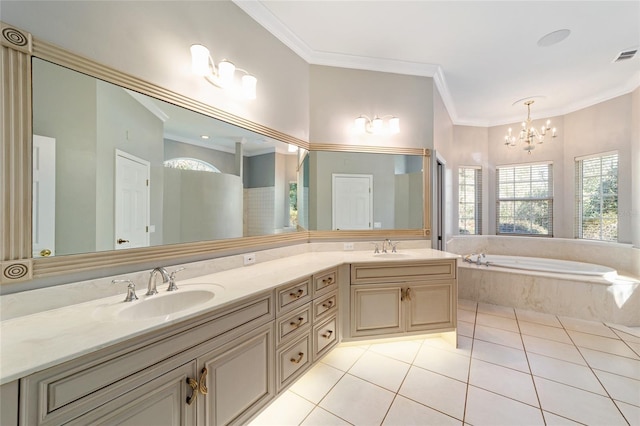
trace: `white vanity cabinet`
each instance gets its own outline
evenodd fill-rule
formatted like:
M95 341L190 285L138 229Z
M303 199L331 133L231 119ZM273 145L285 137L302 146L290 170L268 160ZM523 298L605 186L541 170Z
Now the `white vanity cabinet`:
M181 425L238 423L264 406L274 396L273 329L274 309L273 292L269 291L233 306L163 330L126 341L20 379L20 424L26 426L38 425L81 424L124 424ZM197 383L198 395L187 382Z
M351 264L350 306L350 337L389 336L411 333L419 334L428 331L454 331L456 324L456 259L400 263L396 262L381 264Z

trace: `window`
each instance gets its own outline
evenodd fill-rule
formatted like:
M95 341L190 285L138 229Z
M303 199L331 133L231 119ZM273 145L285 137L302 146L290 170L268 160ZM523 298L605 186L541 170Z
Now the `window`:
M458 214L459 224L459 234L482 234L482 171L480 167L460 167L458 179L459 189L459 210Z
M533 164L497 167L496 177L497 181L497 234L553 236L553 171L551 162L541 164Z
M576 238L612 241L618 241L618 153L614 152L576 159Z
M187 158L181 157L164 161L164 167L174 168L184 170L204 171L208 172L219 173L221 171L211 164L201 160L193 158Z

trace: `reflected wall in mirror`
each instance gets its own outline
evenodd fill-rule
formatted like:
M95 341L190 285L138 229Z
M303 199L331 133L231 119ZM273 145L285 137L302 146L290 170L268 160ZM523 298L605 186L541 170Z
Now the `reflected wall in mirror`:
M423 229L423 156L354 152L311 151L309 155L310 184L309 229L318 231L329 230L404 229Z
M308 167L302 167L308 159L290 145L224 122L102 81L37 58L32 58L34 156L33 257L86 253L131 248L274 234L305 228L307 210L299 211L300 201L308 204Z

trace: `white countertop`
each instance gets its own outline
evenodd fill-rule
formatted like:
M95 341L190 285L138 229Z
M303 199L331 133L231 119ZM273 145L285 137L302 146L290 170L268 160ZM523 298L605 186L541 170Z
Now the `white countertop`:
M0 322L0 385L61 363L146 333L222 308L242 299L291 281L346 263L411 261L458 258L458 255L430 249L413 249L394 255L376 256L369 251L335 251L306 253L183 280L177 281L178 287L187 291L208 287L214 289L215 297L204 303L167 316L132 320L119 318L116 313L136 303L123 303L125 293L124 286L122 294L18 317ZM138 295L141 300L146 297L139 288ZM160 297L172 297L168 294Z

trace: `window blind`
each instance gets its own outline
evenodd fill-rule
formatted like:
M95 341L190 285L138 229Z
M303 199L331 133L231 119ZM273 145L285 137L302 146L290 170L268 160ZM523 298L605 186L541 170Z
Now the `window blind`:
M473 166L459 167L458 183L459 189L459 216L459 234L482 234L482 168Z

